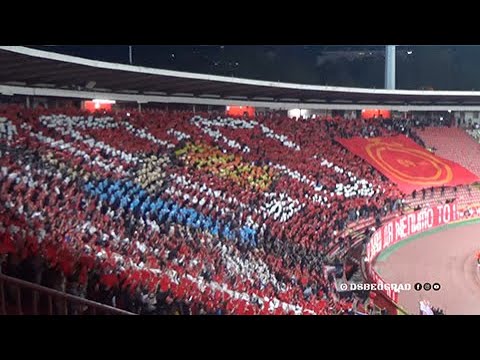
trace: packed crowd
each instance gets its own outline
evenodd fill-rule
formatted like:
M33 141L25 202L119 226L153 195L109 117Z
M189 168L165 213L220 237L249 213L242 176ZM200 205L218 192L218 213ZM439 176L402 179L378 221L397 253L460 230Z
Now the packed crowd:
M338 241L348 245L350 238L342 235L348 224L360 219L379 218L402 210L403 194L374 168L335 142L335 136L387 136L402 133L413 136L410 128L401 128L399 124L369 120L292 120L275 114L257 116L256 120L227 118L209 114L153 111L86 114L76 109L30 110L9 106L0 109L0 268L10 274L22 274L32 281L134 312L145 314L324 314L349 313L353 299L340 299L335 292L334 279L325 275L326 254Z

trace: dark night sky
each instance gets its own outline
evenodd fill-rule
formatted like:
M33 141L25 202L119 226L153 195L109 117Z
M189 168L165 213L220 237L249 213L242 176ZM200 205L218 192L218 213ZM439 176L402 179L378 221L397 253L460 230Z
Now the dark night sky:
M384 46L366 46L280 45L207 45L139 45L133 47L133 64L157 68L268 80L311 84L368 87L382 88L384 80ZM397 88L410 89L429 88L451 90L463 90L480 89L480 46L399 46L397 50ZM114 45L76 45L62 46L32 46L45 50L111 62L128 63L128 46Z

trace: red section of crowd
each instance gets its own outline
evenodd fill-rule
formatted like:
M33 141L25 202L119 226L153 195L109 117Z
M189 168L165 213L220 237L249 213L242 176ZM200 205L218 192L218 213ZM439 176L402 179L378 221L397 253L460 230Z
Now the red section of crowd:
M350 239L339 236L349 224L364 218L380 217L402 210L401 192L368 164L335 142L334 136L387 136L399 133L394 127L370 120L294 120L277 116L258 116L255 120L223 118L206 114L153 111L86 114L74 109L30 110L11 106L0 109L0 116L8 119L15 128L10 137L1 137L0 210L0 251L6 272L13 273L19 268L35 268L33 281L43 282L52 275L60 289L139 313L306 314L331 314L352 309L352 298L342 299L335 291L333 275L325 276L326 251L339 241L349 243ZM183 208L190 208L234 229L248 227L256 231L256 247L249 247L201 229L193 229L182 223L164 222L118 207L84 191L85 183L98 183L105 179L131 181L146 190L153 199L171 200ZM184 147L186 143L210 145L221 150L211 154L222 161L221 153L239 155L243 160L237 164L248 169L268 168L276 174L268 189L242 187L228 176L222 177L189 166L174 152Z

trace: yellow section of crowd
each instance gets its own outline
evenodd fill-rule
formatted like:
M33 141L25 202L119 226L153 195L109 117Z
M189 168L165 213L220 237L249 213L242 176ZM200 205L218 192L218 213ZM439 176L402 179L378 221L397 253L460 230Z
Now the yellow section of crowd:
M188 143L185 147L176 151L176 155L184 160L187 165L197 168L197 169L211 173L222 178L228 178L232 180L242 187L246 186L260 190L266 190L270 185L276 173L274 169L268 166L258 166L245 162L241 156L233 154L225 154L220 149L204 144L198 144Z

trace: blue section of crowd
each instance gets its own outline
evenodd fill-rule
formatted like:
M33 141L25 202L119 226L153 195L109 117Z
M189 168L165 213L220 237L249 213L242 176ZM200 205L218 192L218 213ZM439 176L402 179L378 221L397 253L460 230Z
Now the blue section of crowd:
M130 181L122 181L105 179L97 182L91 181L85 184L84 189L87 193L97 196L103 202L108 202L114 210L122 208L126 211L131 211L135 216L157 221L159 223L167 223L171 222L181 224L190 228L199 229L210 232L212 235L232 241L239 241L241 245L246 245L250 247L257 247L257 241L256 230L246 226L236 229L232 224L212 219L210 216L206 216L192 208L183 207L171 200L164 201L161 199L155 199L146 192L141 186Z

